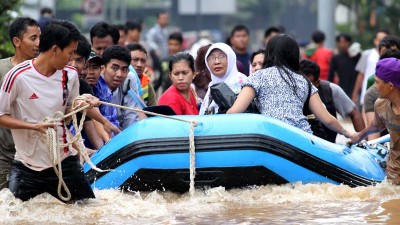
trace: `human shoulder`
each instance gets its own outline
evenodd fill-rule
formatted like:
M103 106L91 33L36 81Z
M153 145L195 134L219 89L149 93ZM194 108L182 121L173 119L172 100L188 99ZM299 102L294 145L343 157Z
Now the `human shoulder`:
M386 106L391 103L390 102L390 101L386 99L379 98L375 101L374 108L377 110L386 110Z

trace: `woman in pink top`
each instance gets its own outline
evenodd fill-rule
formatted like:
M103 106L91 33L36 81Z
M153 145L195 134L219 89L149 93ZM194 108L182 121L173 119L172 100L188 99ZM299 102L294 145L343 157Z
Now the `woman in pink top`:
M166 105L171 107L177 115L198 115L199 113L197 105L196 97L192 88L191 87L192 82L195 76L195 72L194 59L189 53L179 52L170 57L169 66L169 76L173 84L162 94L159 100L158 105Z

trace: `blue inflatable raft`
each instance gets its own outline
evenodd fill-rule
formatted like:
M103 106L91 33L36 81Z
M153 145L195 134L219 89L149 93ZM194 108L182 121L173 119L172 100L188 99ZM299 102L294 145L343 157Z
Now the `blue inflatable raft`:
M382 181L385 177L385 171L384 166L387 155L387 149L378 144L376 148L363 148L358 146L348 147L328 142L278 120L255 114L234 114L232 115L193 116L176 116L188 120L196 120L199 124L194 128L196 155L195 153L196 174L195 183L196 187L210 187L223 186L227 188L237 188L256 185L279 184L294 182L327 182L335 184L344 184L352 187L372 185ZM188 123L157 117L153 117L137 123L120 133L93 155L91 159L97 167L110 172L97 172L85 163L84 170L93 188L103 189L112 188L118 188L126 190L139 191L167 190L175 192L185 192L189 190L189 131L190 127Z

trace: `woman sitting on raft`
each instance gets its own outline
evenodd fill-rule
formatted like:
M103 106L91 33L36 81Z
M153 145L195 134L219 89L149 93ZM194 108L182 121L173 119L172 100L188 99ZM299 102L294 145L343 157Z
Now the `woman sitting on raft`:
M197 98L191 86L193 80L195 75L194 58L188 53L180 52L170 57L169 66L169 76L172 82L172 84L160 97L158 104L170 106L177 115L198 115L199 111L198 110L196 98Z
M217 114L219 107L212 98L210 91L210 87L216 84L224 82L236 95L241 91L241 86L247 78L246 76L238 71L236 64L236 55L230 46L224 43L214 43L208 50L206 54L205 61L207 67L211 74L211 81L208 86L209 87L205 96L202 104L200 110L200 115L207 114Z
M321 100L316 87L311 84L305 76L299 73L300 66L299 61L299 48L297 42L291 37L285 34L281 34L271 38L265 50L264 68L257 71L248 78L233 106L229 109L227 113L239 113L244 112L254 98L256 98L256 105L260 113L283 121L307 132L312 133L311 127L307 120L307 118L303 113L303 107L309 108L314 115L328 128L349 138L353 133L346 130L326 109Z

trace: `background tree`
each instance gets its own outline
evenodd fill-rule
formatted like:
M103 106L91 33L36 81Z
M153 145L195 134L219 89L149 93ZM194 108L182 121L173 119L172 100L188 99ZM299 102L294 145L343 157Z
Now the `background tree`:
M1 0L0 3L0 58L3 58L8 57L14 54L14 49L11 42L10 41L8 35L8 28L14 17L18 15L17 10L19 6L20 2L20 0Z

